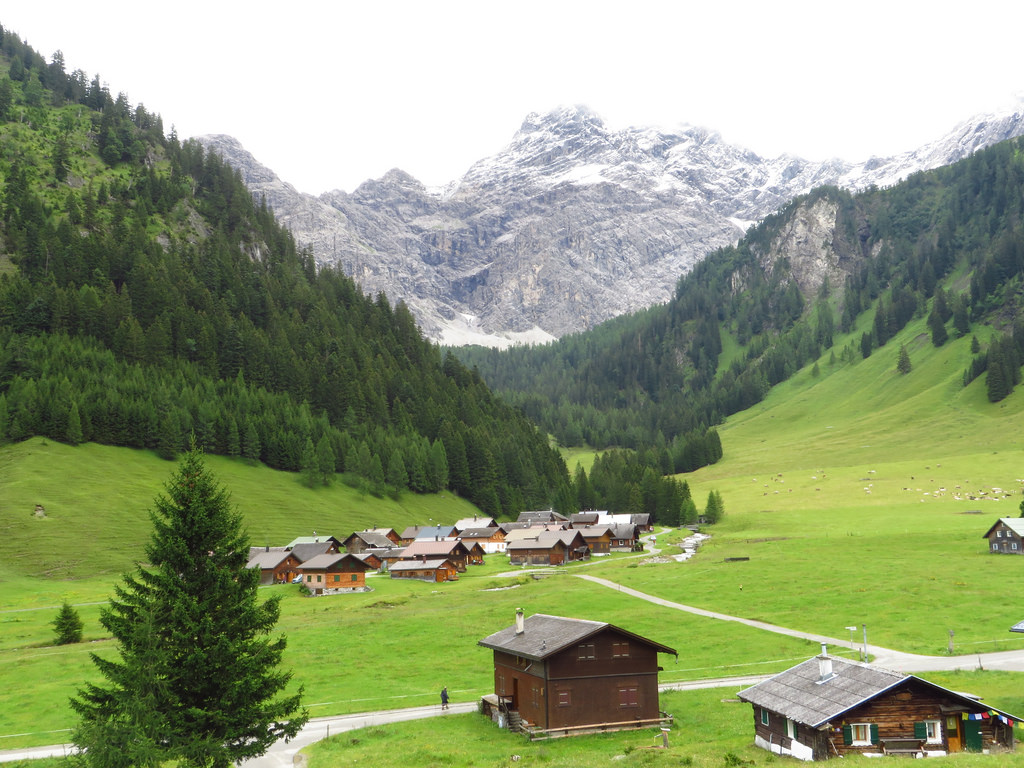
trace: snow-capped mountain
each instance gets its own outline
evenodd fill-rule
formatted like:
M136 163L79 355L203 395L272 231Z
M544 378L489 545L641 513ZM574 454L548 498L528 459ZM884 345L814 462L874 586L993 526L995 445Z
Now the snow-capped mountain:
M769 159L722 141L718 134L702 128L608 130L599 117L583 107L566 107L544 115L530 114L505 150L478 162L461 178L441 189L429 189L399 169L363 184L351 193L335 191L316 197L300 193L261 165L230 136L200 137L240 171L254 194L264 195L277 216L321 264L337 264L370 294L384 292L392 301L403 300L415 314L426 336L448 344L480 343L499 347L518 341L540 341L583 330L612 317L668 300L678 279L708 252L737 240L747 226L817 185L833 184L853 189L891 184L913 172L952 163L987 145L1024 133L1024 104L965 122L929 145L897 156L854 163L836 159L818 163L787 155Z

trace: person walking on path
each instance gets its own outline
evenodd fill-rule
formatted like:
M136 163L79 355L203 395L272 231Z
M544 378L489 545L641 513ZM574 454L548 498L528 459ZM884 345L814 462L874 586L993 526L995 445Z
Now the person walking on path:
M449 697L448 691L446 686L442 688L440 695L441 701L441 706L442 710L448 709Z

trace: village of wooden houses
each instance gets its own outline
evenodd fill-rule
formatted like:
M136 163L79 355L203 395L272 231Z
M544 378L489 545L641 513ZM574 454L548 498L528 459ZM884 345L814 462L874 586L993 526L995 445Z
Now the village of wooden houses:
M910 675L831 655L823 643L820 654L739 692L736 697L752 706L752 737L756 745L775 754L811 762L849 755L931 757L966 751L1005 754L1014 752L1014 725L1021 719L972 697ZM248 565L261 571L261 584L294 583L314 597L368 590L366 573L437 583L451 582L488 555L504 553L512 566L555 567L610 553L644 551L644 536L652 533L649 516L583 512L567 518L552 511L522 512L516 522L500 523L489 517L466 518L446 526L413 526L399 533L390 527L355 531L342 540L330 535L303 536L283 546L253 547ZM609 623L542 614L527 617L519 608L511 625L479 640L479 645L493 651L494 691L481 697L480 711L499 725L534 739L637 728L661 728L665 741L673 717L661 710L659 700L659 654L678 655L676 650ZM992 553L1024 553L1024 529L1019 518L1001 518L985 534Z
M447 526L411 526L400 533L390 528L377 528L354 532L342 540L330 535L301 536L284 546L252 547L248 567L260 569L262 585L291 582L300 584L314 596L366 590L366 572L388 573L391 578L406 578L438 583L453 581L470 566L482 564L486 554L507 553L510 565L556 566L616 551L642 550L641 534L652 530L648 514L577 513L568 518L552 511L530 511L521 513L516 522L498 523L490 517L465 518Z

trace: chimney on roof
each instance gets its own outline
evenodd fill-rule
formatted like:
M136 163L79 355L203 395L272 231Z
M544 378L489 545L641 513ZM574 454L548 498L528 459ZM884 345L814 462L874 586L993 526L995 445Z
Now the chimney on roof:
M832 661L827 652L827 644L821 643L821 655L818 656L819 672L819 683L825 682L835 676L832 665Z
M515 631L516 635L520 635L524 633L525 627L523 608L517 608L515 615Z

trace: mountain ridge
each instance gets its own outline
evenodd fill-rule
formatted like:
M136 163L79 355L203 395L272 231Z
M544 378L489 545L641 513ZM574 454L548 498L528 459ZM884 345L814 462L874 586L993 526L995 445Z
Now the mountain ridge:
M980 148L1024 133L1021 104L962 122L935 141L906 153L854 163L835 158L818 162L786 154L766 159L747 149L724 142L717 132L699 127L608 129L597 114L579 105L527 116L505 149L472 165L457 181L431 189L398 168L347 193L336 189L316 197L300 193L262 165L231 136L198 137L238 169L254 194L263 195L278 218L321 264L339 264L365 291L407 303L427 337L446 344L476 343L502 347L512 343L544 341L589 328L611 318L669 300L677 280L712 250L736 242L746 228L800 194L826 184L854 190L888 186L914 172L955 162Z

